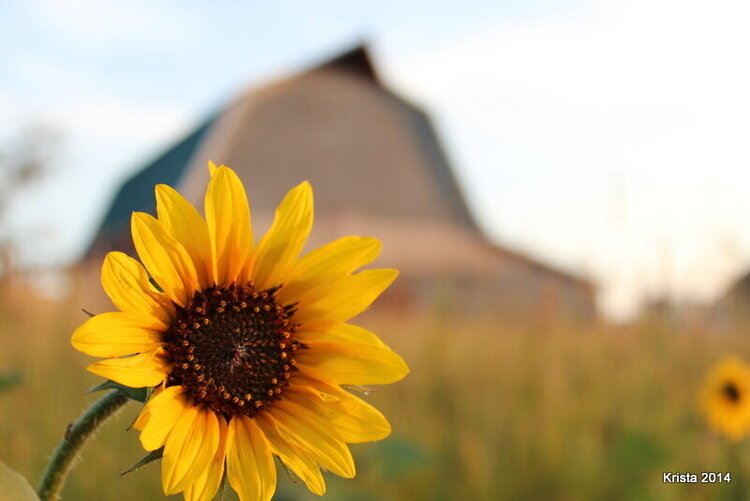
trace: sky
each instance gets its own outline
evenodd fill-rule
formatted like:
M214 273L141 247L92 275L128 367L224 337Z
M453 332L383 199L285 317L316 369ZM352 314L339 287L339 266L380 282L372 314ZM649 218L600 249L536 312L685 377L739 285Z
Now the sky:
M81 254L121 181L243 90L288 75L366 40L386 85L430 112L474 214L492 240L593 280L599 285L601 309L614 318L628 318L646 299L667 296L683 301L711 301L750 266L750 140L750 69L745 60L750 41L750 5L742 1L612 0L584 1L391 2L255 2L33 0L0 4L0 144L5 144L36 122L59 129L63 139L51 173L41 183L15 194L10 230L23 244L24 259L30 263L67 264Z

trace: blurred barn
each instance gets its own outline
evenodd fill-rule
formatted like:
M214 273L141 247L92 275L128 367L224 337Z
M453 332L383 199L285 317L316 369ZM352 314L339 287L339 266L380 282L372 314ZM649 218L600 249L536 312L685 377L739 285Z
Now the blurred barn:
M724 331L739 329L746 329L750 324L750 272L746 272L732 282L722 296L712 305L711 314L711 325L715 330Z
M422 110L390 91L379 78L365 48L360 47L305 72L264 87L247 91L127 181L114 199L86 255L86 260L98 264L104 252L114 249L133 251L129 232L131 211L155 212L153 186L159 182L174 186L200 209L208 177L208 159L231 166L245 182L255 224L267 229L274 209L288 189L306 179L311 181L315 194L315 222L308 249L347 234L377 236L385 244L377 266L400 268L402 275L383 301L406 308L443 307L461 311L560 317L587 321L595 316L594 288L590 282L489 242L477 226L468 209L428 116Z

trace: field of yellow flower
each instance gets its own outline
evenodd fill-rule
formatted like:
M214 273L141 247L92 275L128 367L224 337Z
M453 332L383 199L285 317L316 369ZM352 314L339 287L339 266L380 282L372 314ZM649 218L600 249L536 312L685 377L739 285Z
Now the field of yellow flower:
M710 431L698 410L698 396L709 367L729 353L750 359L750 338L744 333L711 335L698 331L678 330L665 322L652 322L621 330L603 326L511 325L492 318L466 320L437 311L415 315L396 314L367 312L358 323L377 331L408 363L412 372L404 381L364 397L384 412L393 426L393 435L382 442L351 446L358 468L357 478L345 481L327 473L329 500L373 501L539 499L564 500L593 499L652 499L665 500L731 499L750 482L750 447L745 441L735 445ZM15 288L5 292L0 303L0 373L17 370L23 381L0 394L0 459L36 483L51 450L71 423L95 397L82 392L101 380L82 369L91 360L69 346L70 333L86 318L79 308L105 311L105 301L95 305L79 296L58 303L40 300ZM138 404L130 403L84 450L82 459L65 487L63 498L81 500L162 499L158 464L121 477L120 473L144 456L136 431L126 431L138 412ZM664 484L663 472L728 472L732 473L732 484ZM276 500L318 499L281 472Z

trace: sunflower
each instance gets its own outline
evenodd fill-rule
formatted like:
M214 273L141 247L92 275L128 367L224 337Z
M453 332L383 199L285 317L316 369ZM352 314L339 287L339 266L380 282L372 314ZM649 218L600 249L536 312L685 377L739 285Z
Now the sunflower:
M750 429L750 368L742 361L735 357L727 357L715 365L709 373L700 395L700 406L711 428L717 432L724 434L733 441L738 441L745 437Z
M153 451L163 447L162 486L166 495L182 492L187 501L211 500L224 474L242 501L270 500L277 484L274 455L318 496L326 492L321 468L349 479L356 474L348 444L379 440L390 434L390 425L380 412L341 386L348 385L388 384L406 376L408 366L372 332L347 322L368 307L397 277L396 269L373 269L352 273L377 258L381 245L376 238L346 236L299 257L313 223L313 194L307 181L290 190L276 210L272 226L258 244L254 244L248 203L242 183L230 168L209 163L210 177L204 202L205 218L176 191L167 185L155 186L157 218L137 212L132 215L132 237L140 262L118 251L107 254L102 267L102 286L118 311L99 314L87 320L72 334L73 347L91 356L105 358L90 365L87 370L131 388L155 388L134 424L144 449Z

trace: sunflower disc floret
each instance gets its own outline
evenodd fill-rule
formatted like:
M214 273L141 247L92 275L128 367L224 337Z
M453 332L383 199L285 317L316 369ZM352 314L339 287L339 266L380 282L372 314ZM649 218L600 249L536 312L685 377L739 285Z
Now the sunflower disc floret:
M251 283L244 286L233 284L226 288L215 287L196 293L185 308L177 308L176 318L166 336L168 353L174 367L167 379L167 386L183 385L195 402L199 402L224 415L244 414L250 417L279 398L295 368L294 354L301 344L292 337L296 327L291 320L294 310L294 305L282 306L276 299L277 288L258 292Z

